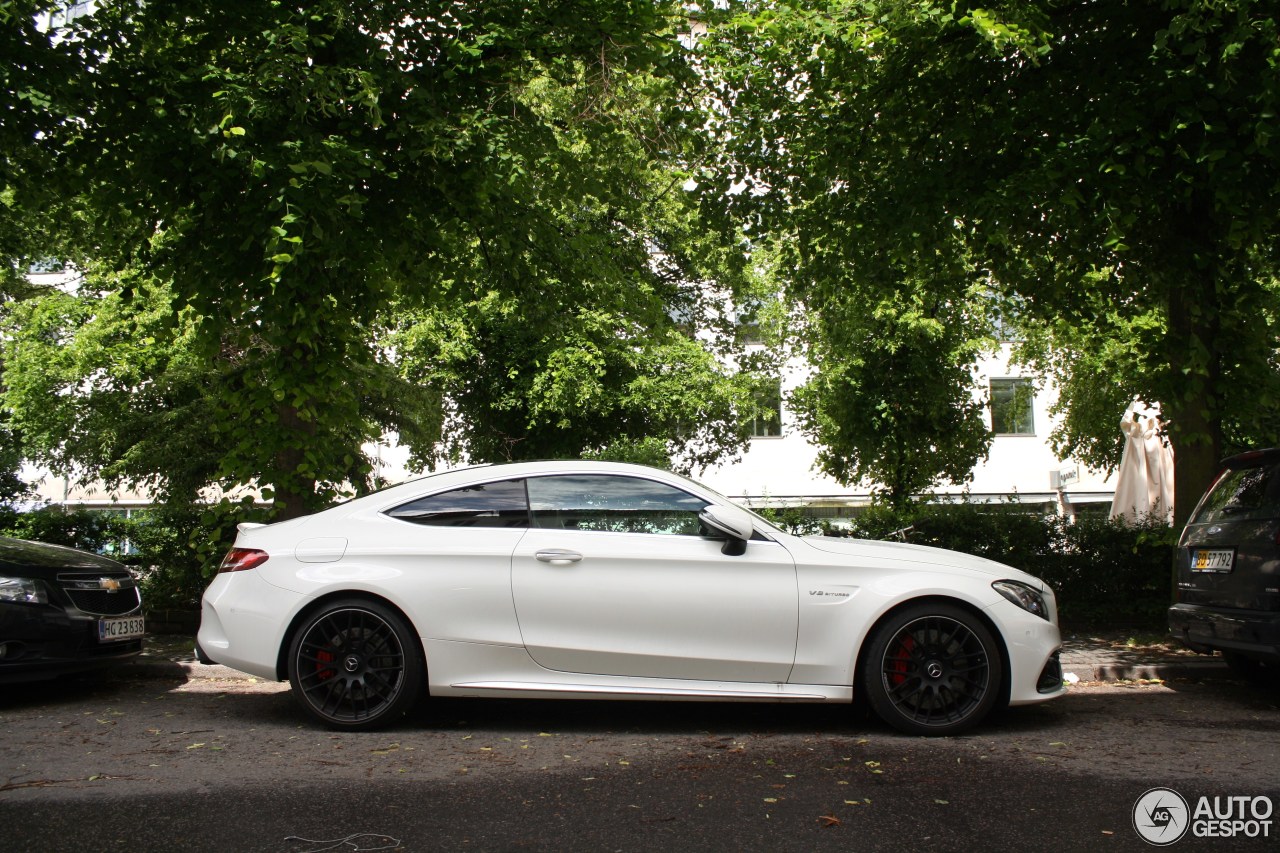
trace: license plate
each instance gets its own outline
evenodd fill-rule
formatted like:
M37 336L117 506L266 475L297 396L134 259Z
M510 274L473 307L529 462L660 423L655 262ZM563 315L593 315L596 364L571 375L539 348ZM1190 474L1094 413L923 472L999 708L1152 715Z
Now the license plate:
M1201 572L1227 573L1233 570L1235 550L1227 549L1197 549L1192 551L1192 561L1191 565L1192 571Z
M104 619L98 621L98 638L100 642L110 642L140 638L145 634L144 620L142 616Z

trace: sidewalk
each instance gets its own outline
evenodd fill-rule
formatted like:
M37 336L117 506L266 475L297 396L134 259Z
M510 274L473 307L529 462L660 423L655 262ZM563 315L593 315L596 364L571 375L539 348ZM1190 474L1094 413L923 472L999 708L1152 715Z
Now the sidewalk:
M1221 657L1200 655L1178 647L1171 642L1153 641L1131 642L1121 634L1066 635L1061 660L1065 680L1087 682L1110 681L1152 681L1185 678L1228 677L1228 670ZM153 677L184 677L190 679L228 680L262 680L224 666L201 664L194 659L194 638L180 635L148 635L142 656L125 666L135 675Z
M1220 655L1206 656L1182 648L1171 641L1148 641L1131 643L1121 635L1080 635L1065 635L1061 660L1065 680L1071 681L1072 673L1080 681L1127 681L1189 679L1230 676L1227 667Z

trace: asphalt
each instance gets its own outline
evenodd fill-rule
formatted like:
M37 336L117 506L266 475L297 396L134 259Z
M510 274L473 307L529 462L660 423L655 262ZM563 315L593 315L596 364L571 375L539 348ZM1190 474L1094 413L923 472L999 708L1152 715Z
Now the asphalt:
M1133 641L1124 636L1123 632L1103 632L1096 636L1075 635L1064 638L1061 660L1065 680L1069 682L1121 682L1164 681L1230 676L1222 656L1200 655L1159 640ZM166 678L182 676L189 680L200 679L234 681L262 680L225 666L202 664L195 660L193 638L176 635L154 635L147 638L143 655L124 666L136 676Z

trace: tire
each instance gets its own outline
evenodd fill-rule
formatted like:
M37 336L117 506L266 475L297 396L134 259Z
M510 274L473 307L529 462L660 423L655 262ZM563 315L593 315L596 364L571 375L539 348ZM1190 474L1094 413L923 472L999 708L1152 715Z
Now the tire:
M351 599L333 601L306 619L294 632L288 654L289 677L294 695L307 713L330 728L345 730L372 730L396 722L416 703L425 682L425 665L414 633L397 613L377 602Z
M861 673L867 698L875 714L892 727L909 734L939 736L956 734L970 729L985 719L1001 699L1005 671L996 639L981 620L961 608L949 604L928 602L903 608L876 629L869 642Z

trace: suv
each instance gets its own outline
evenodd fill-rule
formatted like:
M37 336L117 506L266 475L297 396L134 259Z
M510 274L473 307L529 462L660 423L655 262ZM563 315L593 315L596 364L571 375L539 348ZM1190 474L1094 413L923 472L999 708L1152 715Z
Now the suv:
M1201 652L1221 651L1231 670L1249 679L1276 681L1280 675L1280 447L1232 456L1222 463L1223 470L1196 507L1180 539L1176 559L1176 602L1168 612L1171 633L1188 647Z

